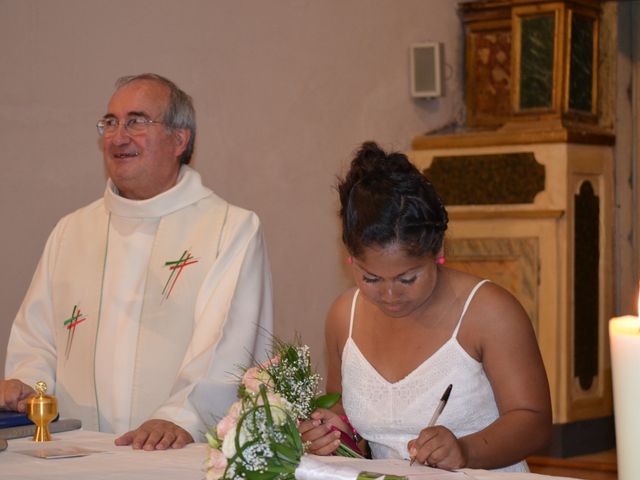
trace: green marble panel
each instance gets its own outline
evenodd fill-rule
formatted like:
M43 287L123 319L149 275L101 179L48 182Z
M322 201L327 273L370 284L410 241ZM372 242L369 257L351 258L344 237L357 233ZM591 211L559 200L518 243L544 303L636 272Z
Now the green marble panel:
M539 108L552 108L553 82L554 46L555 13L536 16L525 17L521 18L521 38L520 89L520 109Z
M536 194L544 190L545 182L545 167L537 162L532 152L514 152L516 153L434 157L432 164L422 172L433 184L446 205L477 205L533 203Z
M571 44L570 67L569 90L569 109L591 113L592 109L592 95L594 22L592 18L573 14L571 24Z

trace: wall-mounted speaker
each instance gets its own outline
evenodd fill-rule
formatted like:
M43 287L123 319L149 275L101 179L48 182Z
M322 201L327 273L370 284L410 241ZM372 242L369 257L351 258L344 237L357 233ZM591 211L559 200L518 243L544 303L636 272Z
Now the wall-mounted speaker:
M412 44L410 49L411 81L411 93L413 97L437 97L442 95L442 62L443 58L442 51L442 44L439 42L430 42L428 43Z

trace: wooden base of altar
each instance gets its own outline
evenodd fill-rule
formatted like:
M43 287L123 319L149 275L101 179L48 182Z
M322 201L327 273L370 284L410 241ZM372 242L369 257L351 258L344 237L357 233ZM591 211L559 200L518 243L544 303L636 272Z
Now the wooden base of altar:
M526 459L532 473L547 475L552 475L587 480L618 480L618 474L616 452L615 450L607 450L593 454L574 456L564 459L553 458L545 456L532 456Z
M432 182L445 202L450 218L445 247L447 265L490 279L511 291L526 309L534 326L549 379L553 406L554 438L550 454L557 456L579 455L613 447L612 392L607 323L613 315L613 136L604 132L576 130L555 125L551 128L539 125L535 128L508 128L417 137L408 156Z

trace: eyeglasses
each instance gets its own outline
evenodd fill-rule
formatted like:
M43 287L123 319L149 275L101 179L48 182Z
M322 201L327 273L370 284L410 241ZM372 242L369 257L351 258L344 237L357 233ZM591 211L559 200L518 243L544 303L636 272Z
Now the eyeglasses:
M111 136L115 134L119 125L123 125L126 132L131 135L137 135L145 133L148 127L157 124L162 124L165 122L151 120L145 117L132 117L125 120L121 121L114 117L107 117L99 120L96 125L98 132L100 136Z

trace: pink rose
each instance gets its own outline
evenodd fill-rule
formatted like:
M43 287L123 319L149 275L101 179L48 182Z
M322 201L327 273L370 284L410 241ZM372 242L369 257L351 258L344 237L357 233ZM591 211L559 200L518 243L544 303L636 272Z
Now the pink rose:
M272 365L278 364L280 361L280 355L275 355L274 357L268 360L267 360L260 365L261 368L264 369Z
M247 370L244 375L242 381L247 391L254 393L258 393L260 385L263 384L268 387L270 387L270 377L268 372L264 368L260 367L252 367Z
M224 439L227 434L237 423L241 409L241 402L237 401L231 405L228 411L226 416L217 424L216 428L216 432L219 439Z
M206 479L209 480L216 480L222 477L227 466L227 459L220 450L211 448L209 450L209 457L206 463L207 470Z

